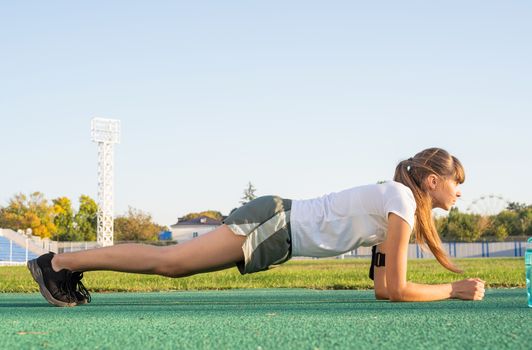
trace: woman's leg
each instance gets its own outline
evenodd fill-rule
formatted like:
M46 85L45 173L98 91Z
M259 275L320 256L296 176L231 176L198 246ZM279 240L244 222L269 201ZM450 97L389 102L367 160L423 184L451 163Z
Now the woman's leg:
M235 266L235 263L245 258L241 247L247 237L234 234L225 224L214 230L185 243L172 246L161 247L138 244L125 244L83 251L55 255L51 262L54 270L68 269L74 271L83 271L105 270L149 274L156 274L171 277L180 277L192 275L198 273L214 271Z

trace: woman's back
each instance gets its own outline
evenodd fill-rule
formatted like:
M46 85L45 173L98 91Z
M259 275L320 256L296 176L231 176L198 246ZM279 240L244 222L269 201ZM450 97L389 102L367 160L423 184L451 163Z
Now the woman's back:
M395 181L356 187L317 198L305 200L293 200L290 218L292 233L292 256L306 256L321 257L338 255L354 249L359 246L372 246L384 241L386 237L388 213L393 212L400 216L413 227L416 204L411 190L402 184Z

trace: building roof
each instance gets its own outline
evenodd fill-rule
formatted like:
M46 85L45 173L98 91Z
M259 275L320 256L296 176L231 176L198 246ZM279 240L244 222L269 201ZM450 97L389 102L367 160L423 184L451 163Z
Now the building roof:
M207 225L205 226L221 225L223 221L216 220L211 218L207 216L199 216L199 217L186 221L180 221L179 218L177 223L173 225L170 226L172 227L190 225Z

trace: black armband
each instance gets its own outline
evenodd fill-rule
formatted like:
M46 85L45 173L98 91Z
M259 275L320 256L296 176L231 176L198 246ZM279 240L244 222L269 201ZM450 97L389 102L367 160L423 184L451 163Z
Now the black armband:
M369 278L374 281L374 267L380 267L385 266L385 254L376 251L377 246L373 246L372 249L372 255L371 264L369 272Z

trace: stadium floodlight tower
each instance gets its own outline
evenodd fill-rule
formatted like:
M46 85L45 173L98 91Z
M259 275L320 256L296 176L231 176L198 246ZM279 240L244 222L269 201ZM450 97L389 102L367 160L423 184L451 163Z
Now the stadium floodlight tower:
M97 118L91 119L91 135L92 141L97 143L98 147L98 201L97 224L97 241L99 246L109 246L113 245L113 227L114 205L113 183L114 179L114 144L120 142L120 120Z

